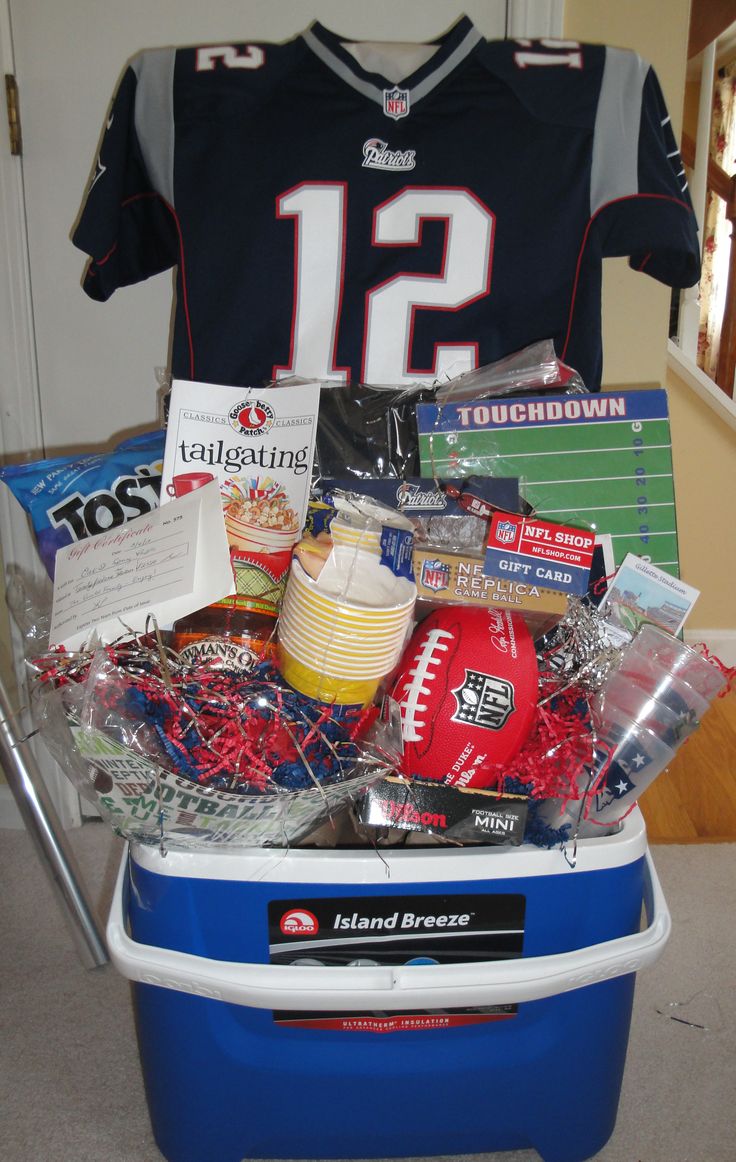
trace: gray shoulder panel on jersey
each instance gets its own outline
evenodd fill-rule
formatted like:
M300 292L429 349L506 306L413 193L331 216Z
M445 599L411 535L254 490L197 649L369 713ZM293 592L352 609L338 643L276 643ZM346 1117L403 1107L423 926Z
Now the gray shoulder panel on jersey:
M302 35L309 48L340 78L364 96L383 107L384 89L357 75L355 71L343 61L308 28ZM429 93L457 67L482 39L482 35L472 26L464 38L442 64L429 73L426 78L410 91L410 103L414 104Z
M648 63L630 50L606 47L606 56L594 131L590 196L592 217L605 204L615 199L635 195L638 191L638 153L643 87L649 68Z
M174 151L173 84L176 49L172 48L146 50L133 60L131 66L137 77L135 127L149 176L157 192L173 207L174 203L173 177Z

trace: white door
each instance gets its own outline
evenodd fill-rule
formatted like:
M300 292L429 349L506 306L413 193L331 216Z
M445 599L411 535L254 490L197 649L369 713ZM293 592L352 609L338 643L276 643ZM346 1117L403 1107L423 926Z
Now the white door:
M0 129L0 241L7 255L6 271L0 274L0 453L27 460L112 444L134 431L150 429L157 425L157 369L167 366L173 278L168 273L116 293L106 305L90 301L79 288L85 257L71 245L70 235L94 161L106 108L127 59L141 48L176 44L287 39L316 19L352 39L421 41L439 35L465 11L484 35L561 35L562 0L469 0L459 8L455 0L374 0L368 5L342 0L208 0L127 0L123 4L105 0L0 0L0 53L4 73L17 76L23 135L23 158L10 157L4 125ZM28 570L39 568L25 521L3 487L0 499L0 525L6 566L19 564ZM50 786L67 822L75 820L76 799L63 777L50 776Z

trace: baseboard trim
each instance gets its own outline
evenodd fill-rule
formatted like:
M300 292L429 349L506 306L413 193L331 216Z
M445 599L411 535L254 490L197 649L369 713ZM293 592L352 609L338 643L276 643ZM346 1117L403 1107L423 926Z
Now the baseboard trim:
M684 641L690 645L704 644L712 654L728 667L736 666L736 630L730 629L684 629Z
M24 822L10 787L6 784L0 784L0 828L19 829L24 829Z

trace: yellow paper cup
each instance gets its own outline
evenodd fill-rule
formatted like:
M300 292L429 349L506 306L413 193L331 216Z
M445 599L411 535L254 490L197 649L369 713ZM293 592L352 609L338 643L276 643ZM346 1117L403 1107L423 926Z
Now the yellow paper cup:
M357 527L338 517L331 522L330 531L334 544L360 549L379 557L381 553L380 531Z
M328 675L315 670L294 658L281 641L277 648L277 661L280 672L287 683L305 696L322 703L331 703L341 705L355 705L368 706L374 699L381 679L347 680L343 678Z
M405 599L388 605L369 604L349 599L320 587L307 575L298 561L293 561L286 594L293 589L292 598L315 609L327 612L332 617L336 611L346 619L357 619L368 621L390 622L398 620L414 607L416 596L415 586L406 584L404 591L410 591Z
M370 651L353 650L349 653L336 650L330 641L310 641L303 636L293 633L282 627L279 639L292 657L311 668L315 668L333 677L340 677L362 679L381 678L392 669L398 660L400 653L400 646L395 646L389 651L379 656Z
M350 606L328 594L318 595L303 592L298 586L293 586L289 581L284 596L284 608L290 611L301 620L314 620L328 623L346 632L352 632L358 629L382 631L399 627L407 623L413 614L414 601L401 608L381 609L366 607Z
M289 609L282 607L279 619L280 628L285 629L292 634L309 640L315 644L328 644L341 651L356 655L356 643L361 643L361 652L368 648L372 655L390 653L404 638L409 625L409 620L397 626L379 630L371 628L360 631L353 627L349 630L345 630L326 620L301 616Z

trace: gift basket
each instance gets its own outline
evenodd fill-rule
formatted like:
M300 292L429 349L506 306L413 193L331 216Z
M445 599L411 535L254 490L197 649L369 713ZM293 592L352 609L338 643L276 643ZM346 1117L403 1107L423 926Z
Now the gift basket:
M383 846L407 843L528 843L572 849L579 838L615 831L645 788L670 760L732 677L716 659L684 645L677 634L694 599L689 587L656 565L627 553L618 570L603 530L572 510L550 522L555 486L510 473L504 438L510 408L524 409L531 452L539 446L535 420L578 415L590 396L544 343L490 367L439 385L436 394L380 391L384 418L379 431L369 407L357 474L334 475L335 464L352 462L356 434L334 422L347 397L341 389L305 380L250 391L176 381L167 400L167 429L118 446L113 453L4 469L4 480L28 510L54 590L52 601L11 592L10 604L25 634L39 731L62 768L118 835L170 848L281 846L311 842ZM133 494L133 482L149 495L110 531L100 528L104 506ZM180 557L194 557L175 608L160 599L160 575L175 577ZM229 442L213 442L200 417L204 390L229 426ZM651 589L633 610L625 571L638 565ZM647 443L635 436L636 486L645 489ZM452 437L458 414L472 412L463 436ZM189 520L185 542L171 541L178 523ZM80 482L88 477L90 496L80 502ZM372 394L356 394L361 413ZM202 591L213 599L197 609Z
M562 523L553 519L554 500L503 447L503 419L524 415L533 452L541 425L583 405L579 384L564 394L500 391L492 373L493 394L469 400L445 384L445 402L415 399L411 433L403 390L400 400L403 448L414 448L411 464L397 455L391 421L362 445L376 471L370 476L335 471L351 457L351 428L319 430L323 399L337 406L331 385L289 384L246 390L207 385L207 411L229 422L227 438L203 432L197 385L173 381L160 452L161 504L106 531L74 530L47 555L53 596L15 586L8 599L25 637L38 732L75 785L127 845L108 921L107 944L115 966L134 986L142 1065L154 1133L166 1159L375 1155L515 1149L530 1143L554 1161L589 1158L610 1135L620 1093L636 971L657 959L669 936L669 918L635 802L684 744L735 676L706 650L685 645L679 633L695 595L676 575L610 542L586 520L589 486ZM232 1084L211 1089L207 1131L186 1096L193 1067L219 1078L226 1065ZM426 1069L433 1060L459 1096L445 1125L435 1126ZM448 410L469 408L474 425L497 423L480 446L443 428ZM28 466L26 488L36 499L59 464ZM386 1112L366 1137L361 1127L365 1087ZM279 1117L284 1086L298 1094L301 1118ZM508 1077L521 1073L548 1100L534 1104ZM555 1068L573 1028L578 1050L565 1072ZM31 519L48 528L47 504L66 505L62 485ZM651 455L644 435L632 448L634 476ZM391 1099L400 1083L412 1116ZM319 1126L305 1142L303 1125L316 1117ZM233 1108L233 1086L248 1096Z

